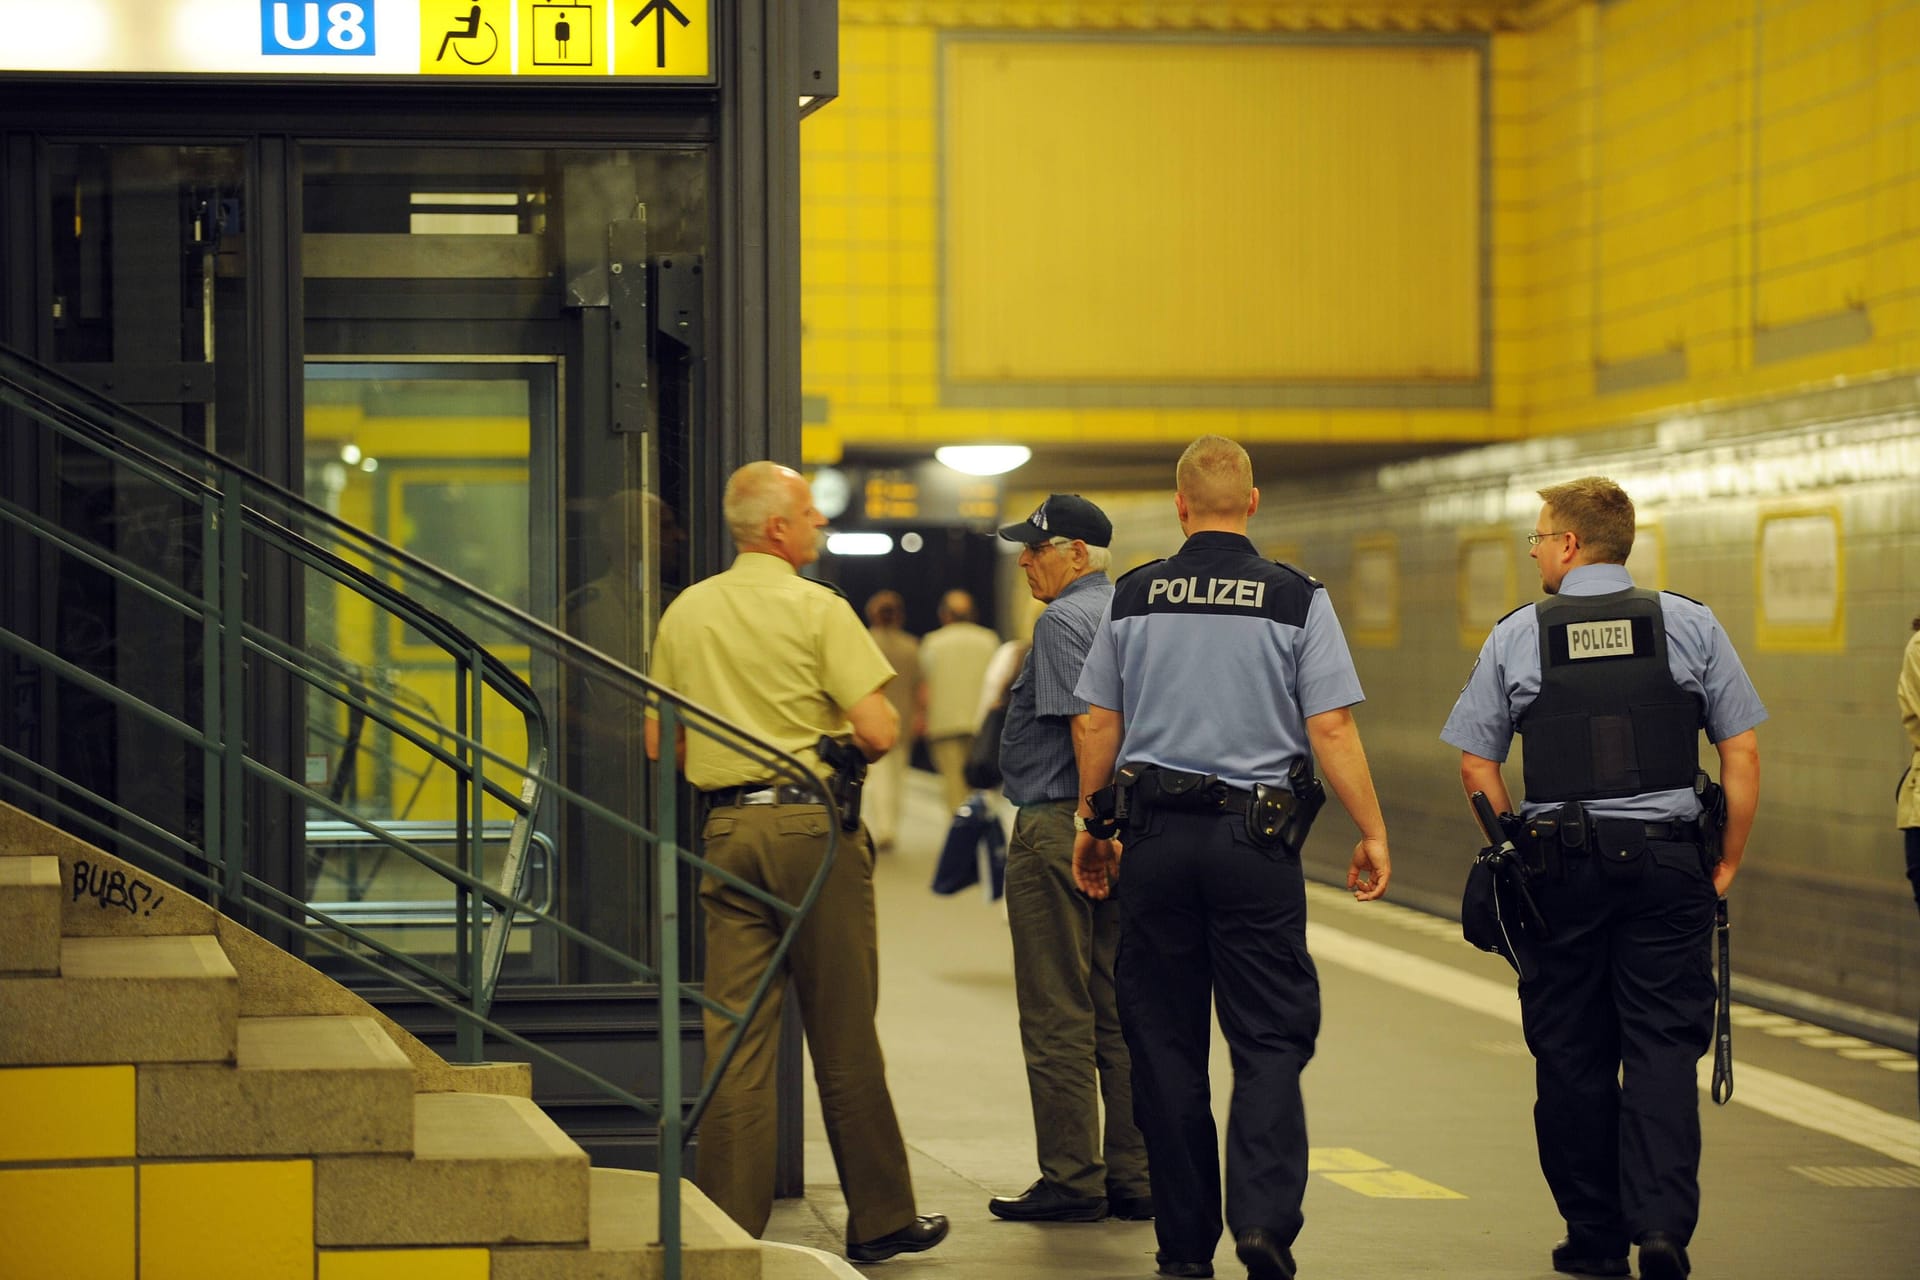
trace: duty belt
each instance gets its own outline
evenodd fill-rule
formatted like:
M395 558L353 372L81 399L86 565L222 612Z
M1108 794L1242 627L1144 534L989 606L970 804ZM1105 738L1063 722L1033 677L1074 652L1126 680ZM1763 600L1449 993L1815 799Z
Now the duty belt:
M704 793L711 807L717 808L726 807L766 805L820 805L824 800L817 791L804 787L785 784L752 783L739 786L714 789Z

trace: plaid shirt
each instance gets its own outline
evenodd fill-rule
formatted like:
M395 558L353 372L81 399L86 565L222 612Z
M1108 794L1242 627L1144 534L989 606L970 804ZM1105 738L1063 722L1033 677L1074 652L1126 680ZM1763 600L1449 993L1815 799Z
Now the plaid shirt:
M1005 795L1018 806L1077 797L1079 779L1069 720L1088 711L1090 705L1073 693L1092 640L1109 607L1114 588L1106 572L1092 572L1070 582L1036 620L1032 647L1012 688L1000 746Z

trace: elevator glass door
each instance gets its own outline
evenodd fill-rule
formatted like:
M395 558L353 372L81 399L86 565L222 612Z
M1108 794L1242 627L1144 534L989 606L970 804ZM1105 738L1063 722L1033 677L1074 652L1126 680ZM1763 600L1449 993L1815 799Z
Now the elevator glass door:
M553 501L560 367L556 360L313 361L307 365L305 384L305 475L308 500L535 618L552 617L557 604L558 542ZM453 775L416 744L376 723L344 713L318 690L310 699L305 731L309 781L334 804L436 856L453 858L461 799ZM321 910L425 959L440 963L456 953L454 887L353 824L316 809L307 824L308 900ZM307 650L408 718L408 724L452 750L446 730L461 723L460 684L442 652L392 616L376 612L331 580L312 574L307 578ZM555 981L558 952L550 932L523 920L514 927L504 972L508 980ZM472 636L535 687L552 687L551 663L505 627L475 628ZM531 847L524 893L544 910L553 906L557 873L553 840L541 831ZM476 874L497 884L509 823L488 823ZM503 721L486 727L485 746L511 759L525 757L523 728Z

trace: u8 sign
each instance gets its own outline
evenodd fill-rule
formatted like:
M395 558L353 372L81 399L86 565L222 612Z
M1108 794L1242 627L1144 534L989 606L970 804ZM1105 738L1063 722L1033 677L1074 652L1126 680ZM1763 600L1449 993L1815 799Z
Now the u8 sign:
M261 0L261 51L263 55L336 56L372 56L375 52L375 0Z

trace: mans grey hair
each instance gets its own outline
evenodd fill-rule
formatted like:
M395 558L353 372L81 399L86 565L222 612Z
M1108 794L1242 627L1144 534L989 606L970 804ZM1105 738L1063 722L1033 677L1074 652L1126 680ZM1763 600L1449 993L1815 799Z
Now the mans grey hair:
M1108 569L1112 560L1111 549L1107 547L1100 547L1089 544L1083 544L1086 548L1089 571L1104 571ZM1048 539L1048 543L1064 553L1070 552L1071 548L1076 540L1058 536Z
M765 544L767 523L776 516L793 516L787 478L799 476L792 469L770 461L758 461L741 466L728 479L723 500L723 513L736 547L742 549Z

